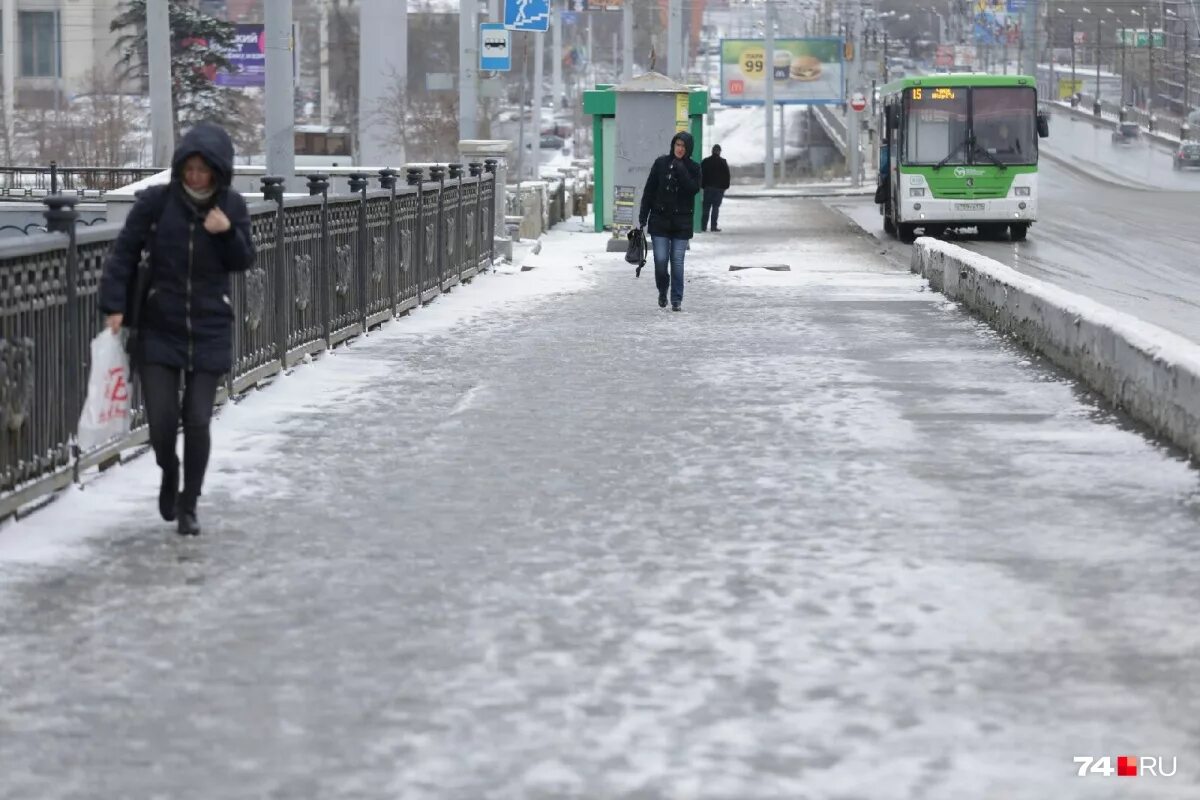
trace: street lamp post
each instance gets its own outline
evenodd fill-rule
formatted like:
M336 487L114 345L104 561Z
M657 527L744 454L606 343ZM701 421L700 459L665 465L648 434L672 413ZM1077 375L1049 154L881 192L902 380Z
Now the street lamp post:
M1097 19L1097 32L1095 54L1096 52L1096 73L1095 96L1093 111L1098 118L1101 114L1101 91L1100 87L1101 57L1102 30L1103 20Z
M1077 95L1076 70L1076 49L1075 22L1071 21L1071 73L1072 105L1073 107L1077 104L1076 99Z

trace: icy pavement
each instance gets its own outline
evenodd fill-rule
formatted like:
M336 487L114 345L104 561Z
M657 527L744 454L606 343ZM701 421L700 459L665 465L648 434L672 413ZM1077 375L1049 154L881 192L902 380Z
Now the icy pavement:
M1200 792L1198 474L922 285L879 259L874 241L814 201L728 202L721 234L696 240L682 315L658 310L650 277L639 279L593 235L556 236L532 272L487 277L314 366L306 366L221 415L199 540L181 540L154 518L154 466L142 457L0 534L0 798L477 798L948 799L1127 798L1181 798ZM1177 757L1174 778L1076 778L1075 755ZM792 273L726 272L730 263L790 263Z

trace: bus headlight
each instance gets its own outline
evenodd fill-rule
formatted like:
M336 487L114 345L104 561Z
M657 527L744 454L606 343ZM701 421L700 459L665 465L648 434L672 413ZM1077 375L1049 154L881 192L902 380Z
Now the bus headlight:
M926 193L925 188L910 187L910 197L924 197Z
M1025 186L1018 186L1014 188L1014 195L1020 197L1027 197L1031 196L1031 187Z

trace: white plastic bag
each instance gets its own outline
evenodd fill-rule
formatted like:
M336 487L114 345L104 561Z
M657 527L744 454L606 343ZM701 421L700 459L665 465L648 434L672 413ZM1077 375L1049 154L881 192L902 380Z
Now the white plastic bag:
M129 360L121 336L106 329L98 334L91 343L91 364L87 395L78 425L78 443L81 451L88 451L130 432L131 397Z

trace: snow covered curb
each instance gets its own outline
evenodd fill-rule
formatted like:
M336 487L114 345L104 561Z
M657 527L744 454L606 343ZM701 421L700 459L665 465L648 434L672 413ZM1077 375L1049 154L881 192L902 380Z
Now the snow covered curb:
M1200 345L1137 318L1027 276L986 257L971 252L959 246L923 237L913 246L911 270L927 278L934 289L966 305L999 331L1009 333L1080 379L1119 408L1200 459Z

